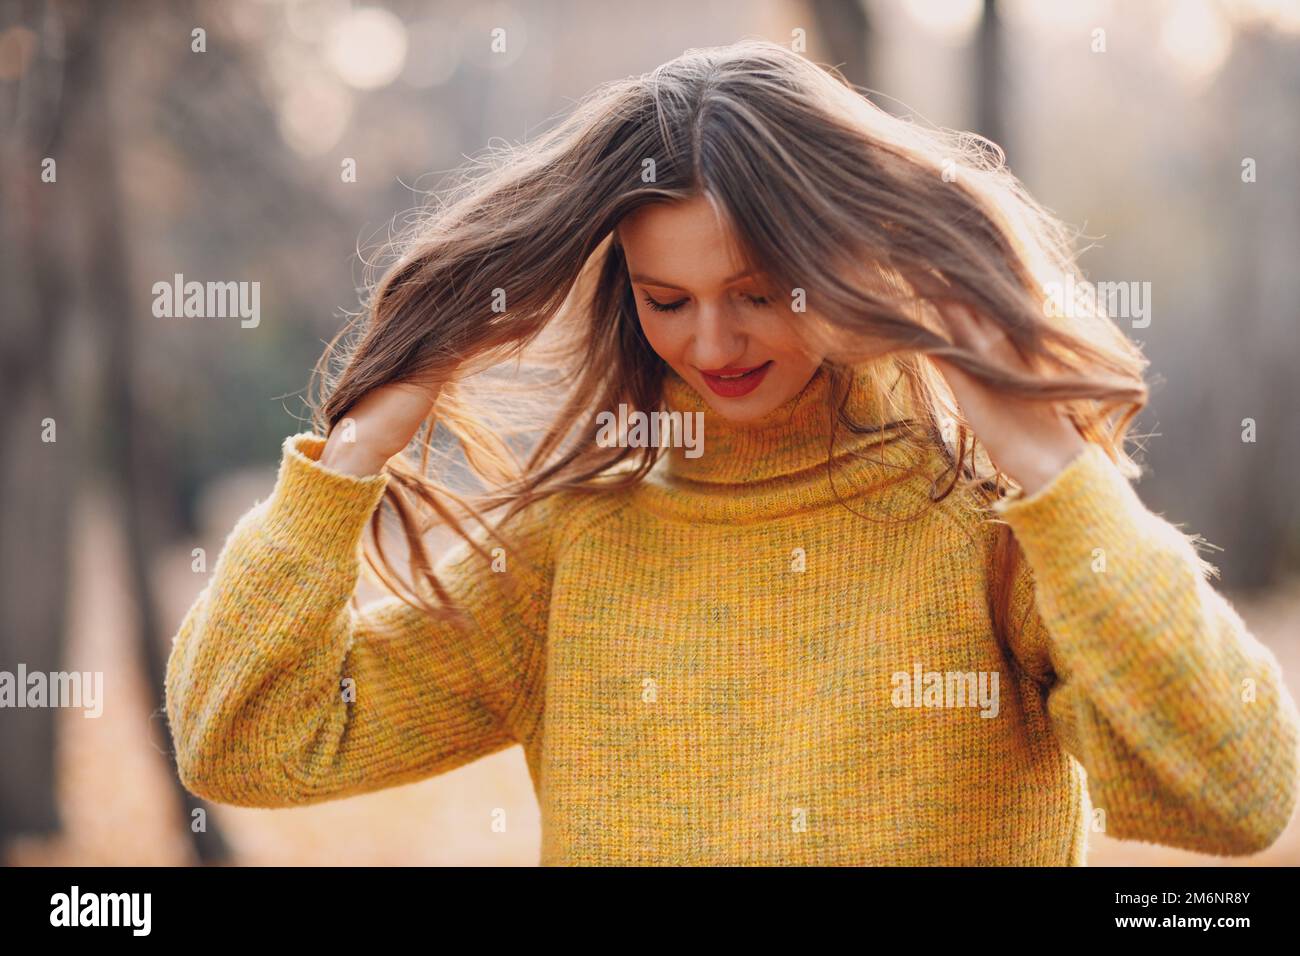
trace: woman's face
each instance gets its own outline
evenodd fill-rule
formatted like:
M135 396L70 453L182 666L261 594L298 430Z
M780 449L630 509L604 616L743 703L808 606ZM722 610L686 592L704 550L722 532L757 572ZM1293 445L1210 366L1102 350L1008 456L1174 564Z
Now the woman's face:
M623 219L618 228L644 334L656 352L724 418L741 423L759 418L796 396L816 372L823 357L809 353L796 332L798 325L789 297L767 288L762 276L742 275L728 233L704 196L686 201L645 205Z

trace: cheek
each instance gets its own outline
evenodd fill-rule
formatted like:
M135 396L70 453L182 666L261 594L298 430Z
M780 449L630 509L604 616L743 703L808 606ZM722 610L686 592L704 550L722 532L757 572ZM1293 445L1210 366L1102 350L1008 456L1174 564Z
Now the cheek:
M780 357L788 361L793 360L800 364L818 365L821 360L815 342L811 341L806 333L808 324L799 322L805 317L788 314L774 313L753 329L765 352L774 358Z
M638 318L643 334L657 354L666 360L671 360L676 351L681 348L680 334L676 333L672 324L664 321L661 317L647 310L638 310Z

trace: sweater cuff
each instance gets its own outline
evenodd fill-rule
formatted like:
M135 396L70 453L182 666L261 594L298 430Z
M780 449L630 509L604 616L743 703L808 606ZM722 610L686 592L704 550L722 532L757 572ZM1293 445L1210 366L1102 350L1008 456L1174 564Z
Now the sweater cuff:
M276 484L269 501L263 531L285 548L309 553L331 564L343 564L355 558L365 526L383 497L388 481L387 474L359 477L330 470L318 462L327 440L309 433L300 433L284 439L282 457Z
M1095 559L1095 549L1108 549L1131 539L1135 528L1149 514L1132 486L1099 445L1089 443L1080 453L1044 486L1032 494L1009 497L996 502L992 507L1011 527L1031 563L1046 571L1064 571L1073 577Z

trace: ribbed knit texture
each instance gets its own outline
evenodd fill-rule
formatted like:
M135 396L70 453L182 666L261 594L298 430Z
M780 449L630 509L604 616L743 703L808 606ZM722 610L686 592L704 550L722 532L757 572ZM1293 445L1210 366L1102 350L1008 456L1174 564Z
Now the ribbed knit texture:
M638 488L615 493L565 493L523 513L511 528L517 548L500 571L462 544L447 553L439 570L470 615L464 624L440 624L394 597L354 610L360 536L388 481L335 474L317 463L325 440L304 433L286 438L276 488L238 522L175 639L167 673L167 704L182 781L193 794L238 806L292 807L416 781L520 742L541 804L543 864L1082 864L1089 831L1224 854L1257 852L1283 830L1295 805L1297 714L1274 659L1205 579L1188 538L1147 509L1101 450L1091 445L1044 489L982 510L971 492L930 503L931 481L943 468L937 451L917 462L904 443L840 431L828 476L827 376L819 372L800 395L759 422L740 427L719 418L685 382L670 373L665 390L672 410L705 413L704 454L695 460L674 448ZM991 563L997 518L1008 522L1024 549L1007 642L997 641L990 621ZM880 397L859 378L849 408L860 422L882 422ZM998 676L997 712L957 693Z

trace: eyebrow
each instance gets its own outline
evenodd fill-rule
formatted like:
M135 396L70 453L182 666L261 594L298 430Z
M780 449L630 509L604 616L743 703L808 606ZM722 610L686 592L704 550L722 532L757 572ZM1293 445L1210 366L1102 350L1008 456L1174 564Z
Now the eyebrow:
M643 284L672 289L679 291L686 291L683 287L651 277L636 273L632 273L630 277L633 281ZM753 270L746 270L722 280L724 285L732 284L742 279L750 277L754 274Z

